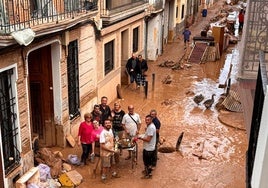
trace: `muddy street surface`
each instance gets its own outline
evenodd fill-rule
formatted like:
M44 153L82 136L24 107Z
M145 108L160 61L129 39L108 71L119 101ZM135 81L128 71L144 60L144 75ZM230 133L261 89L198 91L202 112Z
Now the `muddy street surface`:
M127 112L127 106L133 104L137 113L140 114L142 121L142 126L141 130L144 131L145 127L144 119L151 109L156 109L160 120L162 124L160 134L166 140L161 147L175 147L179 135L184 131L184 135L178 152L166 153L158 153L159 160L153 174L152 179L141 179L143 167L142 156L142 142L139 141L138 163L132 170L131 165L131 161L124 159L129 154L123 150L123 154L120 158L120 162L118 166L118 172L121 177L114 179L109 178L105 184L100 181L100 169L98 169L95 177L93 173L94 164L90 163L85 166L81 166L73 167L85 178L78 188L99 187L103 187L154 188L219 188L223 187L232 188L245 188L245 155L247 147L247 139L246 132L243 128L243 122L241 114L233 112L228 114L228 118L232 124L232 118L236 120L239 119L234 126L227 126L219 121L219 111L214 107L220 97L225 91L223 88L219 88L219 78L225 63L226 55L222 55L221 59L215 62L209 62L202 64L192 64L179 70L171 70L173 69L157 66L163 62L169 60L177 62L182 56L184 52L182 39L177 38L173 43L167 45L164 50L164 54L155 62L149 62L148 81L148 94L146 99L143 87L133 90L130 87L122 86L122 93L123 99L118 99L121 103L122 109ZM190 27L193 36L200 33L202 27L216 11L220 8L223 3L219 2L208 10L208 17L199 19L197 23ZM215 94L215 101L210 110L206 108L201 102L199 106L193 101L193 97L198 94L205 95L205 100L211 98L212 94ZM66 158L68 154L81 154L81 149L77 147L73 148L69 147L60 150ZM170 82L166 84L162 82L168 78ZM153 74L155 75L155 83L152 82ZM110 108L115 101L110 101ZM240 126L239 130L236 126Z

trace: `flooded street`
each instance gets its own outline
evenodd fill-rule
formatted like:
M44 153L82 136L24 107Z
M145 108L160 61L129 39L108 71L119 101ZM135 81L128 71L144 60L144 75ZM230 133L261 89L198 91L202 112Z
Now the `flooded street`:
M203 64L191 64L190 67L179 70L171 70L173 69L157 66L163 62L169 60L177 62L184 53L182 39L177 39L172 43L167 45L164 50L164 55L159 57L156 62L149 62L148 81L149 82L147 99L145 96L143 87L133 91L130 87L122 86L122 93L123 99L119 100L124 111L127 111L127 106L133 104L137 113L141 115L142 125L141 131L145 129L145 116L149 113L151 109L156 109L160 120L162 124L160 131L160 136L166 140L162 146L170 146L175 147L179 135L184 131L184 135L178 152L166 153L158 153L159 160L156 168L153 172L153 178L146 180L141 179L143 167L142 156L142 142L139 140L139 149L138 164L132 170L130 161L123 160L127 155L127 151L123 151L118 168L121 178L117 179L108 179L107 183L103 184L100 180L100 171L98 170L96 178L92 176L93 163L83 167L76 167L76 169L84 178L83 182L78 188L99 187L117 187L140 188L144 187L149 188L229 188L245 188L245 155L247 147L247 139L246 132L243 128L243 120L237 122L239 129L231 126L227 126L220 122L218 117L220 112L214 107L220 97L225 91L223 88L219 88L220 81L224 66L225 60L229 58L223 53L221 59L215 62L207 62ZM212 94L215 94L215 101L210 110L206 108L201 102L199 106L193 101L193 97L198 94L202 94L207 99L211 98ZM202 23L208 21L209 18L204 18L190 28L193 36L200 33L202 27ZM75 153L80 155L80 148L67 148L62 151L65 157L68 153ZM241 113L232 112L229 116L234 119L241 118ZM214 14L217 10L217 4L210 9L208 14ZM170 75L170 83L166 84L162 82ZM152 74L155 74L155 84L152 83ZM110 101L110 107L112 107L114 101ZM232 52L229 48L227 52Z

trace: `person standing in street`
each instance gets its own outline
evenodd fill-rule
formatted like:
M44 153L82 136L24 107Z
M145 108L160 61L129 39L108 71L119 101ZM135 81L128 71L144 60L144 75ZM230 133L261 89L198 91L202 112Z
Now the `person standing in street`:
M101 104L99 105L101 113L101 115L100 124L102 125L105 119L111 118L111 110L109 106L108 104L107 106L108 98L106 96L102 96L101 99Z
M151 168L153 164L154 153L156 142L156 129L154 124L153 124L151 115L147 115L145 119L145 122L147 126L146 129L144 136L138 137L139 139L143 141L143 158L144 166L145 168L143 172L144 176L141 178L146 179L152 178L152 168Z
M145 78L147 75L145 73L148 69L147 61L141 57L143 56L141 55L138 56L137 67L136 65L137 69L136 70L137 74L137 78L138 88L140 85L144 86L145 84Z
M158 118L157 115L157 111L154 109L150 111L150 114L152 118L152 121L156 128L156 137L155 152L153 158L152 168L155 168L157 164L158 157L157 153L158 155L158 149L157 145L158 146L160 134L159 133L161 125L161 123Z
M122 139L123 138L124 130L123 126L122 125L122 121L123 117L125 114L124 110L121 109L121 106L119 102L115 102L114 105L114 107L111 112L112 120L112 129L114 134L115 140L116 142ZM116 153L115 158L115 160L119 162L119 157L118 153ZM122 154L122 149L120 149L120 153L119 154Z
M125 111L121 109L121 106L119 102L115 102L114 105L114 107L111 112L112 120L112 127L114 135L119 137L119 139L122 139L124 131L124 127L122 125L122 121L124 114L125 116Z
M93 130L91 136L92 146L91 161L92 162L94 162L94 160L96 149L97 147L97 154L99 154L100 145L99 141L100 135L103 129L104 129L103 126L99 126L99 122L96 120L94 120L93 123Z
M112 130L112 124L110 119L106 119L105 121L104 119L104 128L100 135L100 141L99 139L100 145L100 150L102 169L102 174L101 179L104 183L107 179L107 174L109 170L110 169L111 169L113 178L118 178L119 176L116 171L115 168L114 159L114 155L117 151L115 150L114 137Z
M90 113L85 113L84 116L84 121L80 124L78 134L78 146L82 146L81 164L82 165L86 165L86 161L89 156L89 152L90 154L92 151L92 146L91 135L93 130L92 117Z
M138 135L141 125L141 120L139 114L135 113L134 111L134 107L133 105L129 105L128 108L128 113L127 113L123 116L122 123L123 128L124 126L125 133L128 138L132 140L132 139ZM129 151L129 153L128 157L124 158L127 160L131 159L131 151Z
M183 32L184 40L184 49L188 48L186 47L189 46L191 32L187 26Z
M126 66L126 70L130 77L130 82L133 86L132 85L132 89L135 89L134 81L138 86L137 79L137 74L136 69L137 71L136 65L137 67L137 61L138 61L136 56L135 53L132 53L132 57L128 59Z
M241 9L238 16L239 26L239 33L241 33L243 28L244 22L244 11L245 10Z
M92 122L95 120L99 122L100 124L102 113L100 110L100 106L97 104L95 104L91 113L92 118Z

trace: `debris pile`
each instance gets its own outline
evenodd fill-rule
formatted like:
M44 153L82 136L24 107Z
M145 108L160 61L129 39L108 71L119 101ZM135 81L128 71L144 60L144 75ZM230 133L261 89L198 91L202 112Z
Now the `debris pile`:
M24 187L35 188L37 187L42 188L51 187L55 188L60 187L73 187L77 186L81 183L83 178L77 171L73 169L72 165L79 165L80 161L74 164L71 159L65 160L61 152L57 151L54 152L48 148L40 148L35 154L34 158L36 167L33 167L22 176L20 178L16 183L16 187L20 188Z
M167 60L163 62L158 65L160 67L165 67L169 68L173 67L176 63L174 61L170 60Z

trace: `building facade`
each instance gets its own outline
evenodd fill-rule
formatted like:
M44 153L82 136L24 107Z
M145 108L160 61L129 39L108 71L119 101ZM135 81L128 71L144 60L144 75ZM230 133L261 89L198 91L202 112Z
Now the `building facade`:
M248 143L248 149L246 157L247 158L246 165L246 179L247 187L260 188L267 187L268 182L266 177L268 166L268 157L267 153L268 149L268 144L267 140L268 136L267 121L267 110L268 105L267 98L267 73L268 57L267 53L268 43L267 27L268 19L267 9L268 5L267 1L261 0L248 0L246 10L242 38L239 47L240 54L239 61L240 62L239 67L238 78L241 98L244 111L244 117L247 134L249 142Z
M109 1L101 0L91 0L87 1L77 0L31 0L15 1L0 0L0 79L1 129L0 162L1 166L0 175L0 182L6 187L13 187L14 182L34 165L33 140L37 138L40 146L57 146L66 147L66 135L71 134L76 137L78 128L84 114L91 111L94 104L99 104L101 96L107 96L110 102L117 97L116 86L127 80L124 70L125 65L132 52L144 53L144 19L148 5L148 0Z
M0 0L0 93L0 105L1 109L0 120L1 141L0 150L0 182L6 187L13 187L14 182L34 165L33 140L37 139L41 146L57 146L66 147L66 135L71 134L76 138L78 128L84 114L91 111L94 104L99 103L102 96L107 96L110 102L117 98L117 84L128 84L129 80L125 70L126 62L133 52L137 54L142 54L146 60L154 60L163 53L164 45L173 41L179 31L184 28L186 19L189 17L188 13L189 3L195 7L199 6L196 1L176 0L120 0L116 1L102 0L15 0L11 1L5 0ZM196 8L189 13L196 14Z

